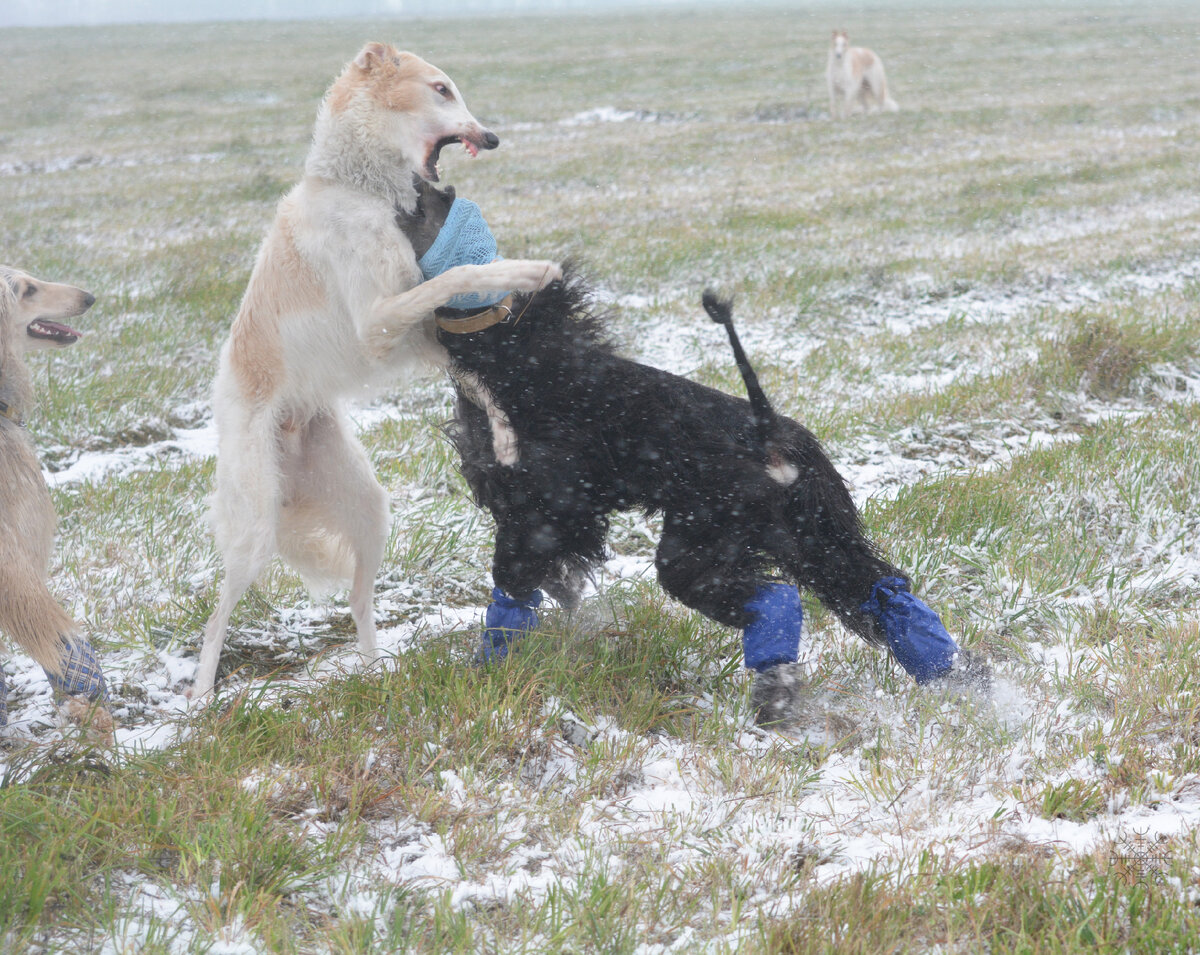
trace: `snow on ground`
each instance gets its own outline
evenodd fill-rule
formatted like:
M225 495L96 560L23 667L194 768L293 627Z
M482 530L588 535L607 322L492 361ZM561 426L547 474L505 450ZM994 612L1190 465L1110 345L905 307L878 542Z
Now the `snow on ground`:
M658 122L671 118L664 114L646 110L624 110L609 106L603 106L582 111L559 121L559 125L566 127L607 123L640 122Z
M913 279L901 294L882 292L866 298L859 289L846 288L838 305L846 326L901 336L966 316L973 325L997 325L1047 310L1064 313L1137 294L1148 295L1179 289L1200 278L1200 260L1190 260L1134 274L1119 274L1103 282L1059 278L1035 287L990 288L982 286L947 295L927 287L921 278ZM601 290L600 303L628 311L634 327L624 335L639 359L678 374L688 374L711 359L714 348L725 349L725 332L704 318L698 297L692 289L654 297ZM784 346L774 325L735 308L738 333L748 353L770 354L774 362L798 366L819 341L799 345L791 338ZM895 377L877 378L874 387L904 385L906 390L922 391L945 383L946 379L921 375L900 383ZM673 315L692 316L694 320L672 321L650 320L636 314L651 309L670 309ZM953 380L960 381L974 371L960 367L953 370Z
M466 876L441 836L416 820L400 816L373 824L372 851L327 889L330 901L346 910L377 915L381 886L450 889L456 906L541 896L578 878L580 869L639 839L671 845L670 866L681 874L715 854L744 863L746 871L780 871L807 857L822 884L881 863L904 868L927 846L965 859L1013 842L1047 847L1066 860L1134 831L1179 837L1200 825L1200 774L1172 780L1161 799L1081 823L1032 815L1014 795L1031 760L1064 734L1076 734L1096 722L1058 699L1048 675L1057 666L1068 668L1084 650L1066 644L1032 648L1048 677L1018 683L1002 675L990 709L963 716L957 702L947 699L933 724L913 718L920 690L896 697L871 681L826 692L813 708L850 706L854 719L887 727L922 759L888 799L876 790L862 749L830 753L797 802L766 795L738 799L716 785L701 753L687 740L659 736L634 738L604 718L593 724L554 708L565 732L539 770L538 787L580 805L581 823L572 838L550 843L531 830L516 792L498 820L513 848L481 875ZM1175 287L1200 275L1200 261L1153 274L1117 279L1107 287L1057 287L989 298L978 291L923 303L888 301L852 310L852 320L902 334L967 312L977 322L1106 299L1123 290L1146 292ZM1003 465L1020 453L1074 436L1048 421L973 437L971 451L900 455L894 443L866 441L856 449L854 462L839 462L860 500L894 491L940 469ZM194 649L106 656L109 679L142 685L147 700L136 708L118 700L117 755L172 746L186 733L184 692L195 667ZM108 480L151 465L204 459L216 451L212 420L145 447L82 454L66 469L45 476L52 485ZM10 739L47 739L57 721L48 686L37 665L18 655L5 661L10 687ZM470 628L482 617L483 606L412 611L422 603L394 590L380 596L380 611L405 609L405 622L380 629L384 654L402 654L428 634ZM719 330L697 321L683 331L647 321L637 326L638 352L648 361L682 373L704 361ZM965 778L939 779L938 746L945 734L963 731L962 719L981 721L1010 740L1003 758ZM584 796L575 787L587 749L602 743L629 745L636 754L628 786L616 794ZM737 745L745 755L762 758L827 741L828 730L817 720L790 735L741 728ZM172 921L190 900L168 889L131 879L129 938L138 937L139 918ZM326 605L297 607L282 621L299 659L308 658L303 638L329 618ZM339 645L311 658L297 681L318 680L354 666L353 649ZM442 771L443 788L464 805L480 796L475 781L450 763ZM604 568L608 581L644 577L652 573L649 557L617 557ZM1200 565L1183 540L1167 571L1194 588ZM743 323L748 348L780 353L768 323ZM759 894L750 903L769 916L783 915L800 900L785 894ZM1173 400L1200 401L1200 378L1193 369L1169 395ZM403 412L382 403L356 414L360 428ZM821 635L822 652L838 654L854 639L839 633ZM219 951L255 950L231 925ZM613 303L629 312L660 303L613 295ZM1096 405L1089 414L1141 414L1134 402L1115 411ZM1071 775L1089 779L1097 768L1079 765ZM122 939L113 939L108 950L124 951ZM504 805L503 793L492 793L489 803ZM313 821L311 836L321 838L321 824Z

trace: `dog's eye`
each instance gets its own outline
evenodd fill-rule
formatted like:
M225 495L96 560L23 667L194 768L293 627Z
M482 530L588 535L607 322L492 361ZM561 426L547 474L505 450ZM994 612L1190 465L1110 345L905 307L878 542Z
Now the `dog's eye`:
M444 98L449 99L453 98L453 95L448 87L442 83L436 83L433 87L436 92L444 97Z
M31 298L36 294L37 290L36 286L32 284L26 284L22 293L21 297L26 299Z

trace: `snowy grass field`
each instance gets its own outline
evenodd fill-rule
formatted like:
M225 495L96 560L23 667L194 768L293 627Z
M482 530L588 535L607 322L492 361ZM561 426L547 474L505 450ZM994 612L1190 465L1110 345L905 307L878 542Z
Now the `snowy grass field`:
M86 625L107 666L119 726L115 748L97 748L58 724L41 670L9 649L10 725L0 736L0 949L16 952L608 952L1184 952L1200 940L1200 233L1200 11L1193 5L1136 4L917 5L682 10L624 16L10 30L0 33L0 260L96 293L78 345L32 364L42 404L29 421L61 518L53 589ZM406 382L356 417L393 504L394 526L376 595L385 666L355 674L345 595L315 599L277 565L236 613L216 703L190 712L185 699L220 568L203 517L214 471L209 379L276 200L299 175L320 93L366 39L389 39L446 68L502 147L477 159L444 155L444 179L481 204L506 256L577 257L596 278L628 354L735 392L742 388L722 335L698 307L706 284L735 293L742 335L770 395L823 439L862 507L870 531L962 641L993 659L998 683L991 699L956 699L920 688L808 602L810 707L794 730L767 733L752 725L738 636L665 599L652 579L656 523L631 514L615 520L611 561L579 614L553 612L511 663L483 672L469 665L489 587L490 521L473 506L440 428L450 415L450 389L438 378ZM900 112L831 123L823 83L826 41L835 26L882 55Z

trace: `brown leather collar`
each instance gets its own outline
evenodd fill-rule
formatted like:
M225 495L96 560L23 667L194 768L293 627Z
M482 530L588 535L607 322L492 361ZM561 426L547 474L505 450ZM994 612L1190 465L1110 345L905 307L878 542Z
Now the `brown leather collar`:
M439 328L453 334L467 334L482 330L507 321L513 316L513 295L511 294L496 304L479 312L460 318L438 316L435 321Z

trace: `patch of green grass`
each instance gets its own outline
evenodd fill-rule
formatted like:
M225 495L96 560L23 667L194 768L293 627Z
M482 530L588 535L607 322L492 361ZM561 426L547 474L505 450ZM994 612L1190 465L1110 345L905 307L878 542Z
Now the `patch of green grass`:
M1181 362L1195 356L1197 341L1193 324L1186 321L1157 321L1139 311L1128 312L1122 322L1109 315L1079 315L1062 340L1046 347L1043 360L1056 381L1069 387L1075 381L1095 398L1108 399L1127 395L1133 382L1155 362Z
M880 871L859 875L827 887L812 887L794 918L765 926L762 934L763 950L774 953L836 952L899 952L915 946L1012 953L1145 950L1184 952L1197 921L1191 906L1163 885L1128 884L1101 863L1084 863L1064 875L1053 861L1015 855L997 860L954 865L930 859L915 879L901 882Z
M1104 811L1105 803L1103 789L1099 785L1082 781L1078 779L1068 779L1062 783L1049 786L1042 792L1037 808L1040 814L1047 818L1061 818L1081 822L1092 818Z
M228 717L241 745L225 751L218 736L166 759L158 755L120 767L107 766L102 756L68 756L7 780L0 792L0 816L4 821L3 859L6 873L24 873L21 879L4 879L0 900L10 944L32 943L45 919L51 916L71 933L96 931L96 905L120 873L130 872L152 883L161 880L178 887L191 886L196 900L191 915L219 926L234 916L262 925L263 938L286 931L287 918L278 914L280 903L321 883L338 851L336 843L316 844L276 818L269 805L239 783L279 742L279 724L270 712L236 707Z

